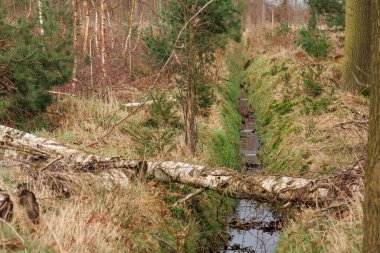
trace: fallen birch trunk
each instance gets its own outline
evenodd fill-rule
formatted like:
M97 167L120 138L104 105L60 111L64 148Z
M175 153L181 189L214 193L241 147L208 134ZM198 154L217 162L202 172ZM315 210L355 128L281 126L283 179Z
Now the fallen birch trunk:
M248 173L241 173L224 168L212 168L205 166L170 161L162 162L148 162L129 160L125 160L118 158L103 158L80 150L74 149L40 137L11 128L0 125L0 146L4 151L4 160L21 163L26 169L35 168L42 170L68 170L78 172L89 172L98 174L108 181L116 182L122 186L127 186L135 176L148 176L164 182L176 182L212 190L236 198L254 199L258 201L273 202L277 201L307 204L321 204L330 202L340 197L350 189L339 189L329 180L317 180L280 176L270 176ZM347 183L346 188L350 188Z
M128 108L135 107L146 106L154 104L155 101L153 100L147 100L149 101L141 102L133 102L124 104L124 107ZM175 98L170 97L169 96L168 101L178 101Z

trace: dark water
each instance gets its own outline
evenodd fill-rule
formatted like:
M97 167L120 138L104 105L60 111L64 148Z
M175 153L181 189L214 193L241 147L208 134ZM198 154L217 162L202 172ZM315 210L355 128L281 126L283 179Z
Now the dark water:
M230 239L221 252L230 252L274 252L280 236L280 230L282 225L282 221L281 217L274 215L268 206L251 200L240 200L237 208L234 214L230 219L229 224ZM244 87L242 87L238 108L239 112L243 117L241 133L241 140L240 149L243 163L245 164L245 172L256 173L260 171L260 161L257 154L260 145L259 140L256 134L256 124L254 112L250 108Z

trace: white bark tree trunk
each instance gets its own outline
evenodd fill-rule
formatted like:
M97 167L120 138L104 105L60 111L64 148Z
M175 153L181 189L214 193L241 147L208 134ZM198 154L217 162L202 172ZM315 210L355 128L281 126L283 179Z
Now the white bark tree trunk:
M104 80L106 81L107 77L106 68L105 63L106 65L106 47L105 34L106 14L106 0L101 0L100 3L100 32L101 60L102 71Z
M42 4L41 0L38 0L38 7L39 15L40 31L41 35L44 35L44 27L43 29L44 22L42 8Z
M242 173L223 168L212 168L205 166L170 161L160 162L147 162L117 158L102 158L96 155L68 147L46 139L8 127L0 125L0 150L4 150L3 160L21 163L25 169L32 171L32 168L39 170L68 170L76 172L87 172L96 173L109 181L116 181L123 186L128 186L131 180L137 176L149 176L161 181L181 183L212 190L236 198L247 198L265 202L288 202L315 205L323 204L338 200L342 197L346 197L348 192L355 191L356 184L341 183L339 190L331 179L319 180L281 176L270 176L248 173Z

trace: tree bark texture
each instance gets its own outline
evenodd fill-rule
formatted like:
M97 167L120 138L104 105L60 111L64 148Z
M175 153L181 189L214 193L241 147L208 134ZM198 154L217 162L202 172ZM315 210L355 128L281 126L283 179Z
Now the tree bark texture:
M196 92L195 88L196 83L197 61L198 61L195 47L194 42L194 35L193 24L191 23L188 27L188 38L187 45L188 49L187 62L187 86L186 95L184 103L184 112L185 142L187 146L190 150L193 155L196 151L197 140L196 123L195 109L196 97ZM194 5L190 14L187 18L188 21L195 12L195 5Z
M0 150L5 151L2 160L21 163L23 168L27 171L40 171L44 170L55 171L66 171L98 174L109 182L115 182L122 186L127 187L132 179L138 176L143 177L148 176L160 181L187 184L197 187L214 190L222 194L236 198L247 198L265 202L276 202L281 203L286 202L315 205L321 205L340 200L340 198L346 198L348 191L354 191L357 186L351 183L341 183L343 188L337 190L335 185L330 179L318 180L281 176L270 176L248 173L241 173L224 168L212 168L205 166L170 161L158 162L147 162L132 160L127 160L116 157L110 158L105 158L79 150L67 147L56 142L14 129L0 125Z
M89 34L89 30L90 16L89 11L88 0L83 0L83 6L85 14L85 21L84 30L83 47L83 53L85 53L86 55L87 51L89 42L88 40Z
M43 17L42 4L41 0L38 0L38 9L39 15L40 31L41 35L44 35L44 21Z
M78 5L77 0L72 0L71 3L72 3L73 17L73 45L74 53L72 77L73 82L74 81L76 81L77 64L78 42L78 22L79 24L78 17Z
M100 3L100 37L101 57L101 64L104 81L106 81L107 77L106 66L106 42L105 37L106 11L106 0L101 0Z
M346 0L346 21L345 44L345 48L344 52L345 60L343 72L343 76L342 89L351 93L361 93L367 88L369 83L370 53L370 44L371 46L370 34L369 15L371 12L371 0Z
M129 47L130 50L130 42L133 26L134 16L135 4L135 0L131 0L130 3L130 9L129 24L129 28L128 33L125 44L124 49L124 55L127 51Z
M372 27L371 36L372 45L371 48L371 76L370 81L371 85L370 118L370 125L368 146L367 163L365 174L365 192L364 215L364 222L363 226L364 230L364 239L363 252L372 253L379 252L380 246L380 130L380 78L380 6L380 0L372 0L372 16L367 25Z
M95 37L95 44L96 52L99 56L100 51L99 44L99 17L98 10L96 4L93 0L91 0L92 5L94 9L95 15L95 25L94 29Z
M261 18L263 19L261 21L263 28L266 24L266 4L265 0L262 0L262 14Z

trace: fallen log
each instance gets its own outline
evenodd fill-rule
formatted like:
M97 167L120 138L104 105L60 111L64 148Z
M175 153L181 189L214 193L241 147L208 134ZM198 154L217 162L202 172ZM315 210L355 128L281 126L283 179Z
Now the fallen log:
M156 102L153 100L147 100L149 101L141 102L132 102L124 104L124 107L129 108L133 107L148 106L153 104ZM169 96L168 101L177 101L177 99L175 98L170 97Z
M127 187L132 179L136 177L148 177L165 182L175 182L217 191L222 194L235 198L254 199L258 201L273 202L287 202L316 205L327 203L342 197L352 190L352 185L346 184L340 188L336 186L336 182L332 182L331 178L320 180L281 176L270 176L248 173L241 173L225 168L212 168L205 166L170 161L160 162L148 162L122 159L118 157L105 158L83 151L64 146L56 142L14 129L0 125L0 147L4 152L3 159L7 161L18 162L26 169L49 170L68 170L76 172L84 172L95 173L110 181L115 182L122 186Z

